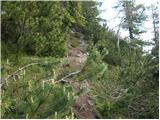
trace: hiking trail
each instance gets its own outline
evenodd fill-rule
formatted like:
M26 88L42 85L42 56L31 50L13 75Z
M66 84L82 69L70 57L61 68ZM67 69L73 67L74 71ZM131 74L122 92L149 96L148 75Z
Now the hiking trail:
M94 119L99 118L97 112L96 108L90 96L87 92L82 92L75 101L75 102L73 106L73 111L76 117L76 118L81 119ZM66 65L66 67L68 67L72 69L76 69L80 70L82 69L85 62L87 58L87 53L86 55L85 47L86 47L84 42L81 38L77 47L72 47L70 44L69 47L68 46L69 50L68 56L69 64ZM88 89L89 89L89 85L88 82L87 82L83 84L76 81L70 78L69 80L71 85L72 85L77 93L80 92L81 88Z

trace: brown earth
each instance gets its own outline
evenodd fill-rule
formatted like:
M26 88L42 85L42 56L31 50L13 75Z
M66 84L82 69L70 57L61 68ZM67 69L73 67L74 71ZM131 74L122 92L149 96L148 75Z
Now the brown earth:
M88 94L84 92L79 95L79 96L75 101L74 105L73 106L73 111L76 117L76 118L81 119L94 119L98 118L97 112L94 104L91 98ZM84 42L82 46L82 44L80 44L76 47L75 48L71 47L69 47L69 52L68 56L69 64L68 63L67 67L76 69L75 68L80 70L83 66L84 62L86 61L87 57L86 53L82 50L84 50ZM71 82L71 86L72 84L76 91L76 92L80 92L81 88L83 87L83 88L87 87L87 89L89 88L88 84L81 84L78 82L73 81L75 80L70 80Z

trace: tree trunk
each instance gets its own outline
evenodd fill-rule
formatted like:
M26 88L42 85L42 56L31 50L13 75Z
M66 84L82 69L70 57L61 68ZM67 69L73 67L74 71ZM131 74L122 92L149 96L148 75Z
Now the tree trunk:
M132 29L133 28L129 27L129 36L131 40L134 39Z

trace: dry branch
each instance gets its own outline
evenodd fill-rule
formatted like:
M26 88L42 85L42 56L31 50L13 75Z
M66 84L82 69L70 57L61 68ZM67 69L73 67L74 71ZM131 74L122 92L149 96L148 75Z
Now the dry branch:
M44 83L49 82L51 81L53 84L62 82L67 83L68 83L70 82L64 79L68 78L73 75L80 73L82 71L75 71L77 72L73 72L67 75L59 80L56 81L52 78L47 80L43 80L43 81L42 85L44 89Z
M4 78L4 81L6 81L2 83L1 86L2 86L6 83L7 85L8 83L8 79L12 77L14 77L21 71L31 66L36 65L41 63L36 63L38 62L34 63L31 63L24 66L20 68L11 74ZM2 81L1 80L1 82L2 82Z

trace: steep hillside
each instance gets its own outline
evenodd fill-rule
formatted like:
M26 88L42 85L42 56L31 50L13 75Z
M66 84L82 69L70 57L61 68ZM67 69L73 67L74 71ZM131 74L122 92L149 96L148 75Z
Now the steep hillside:
M142 4L137 5L134 0L117 1L118 5L114 8L119 13L118 18L122 18L118 25L119 29L115 32L116 29L111 30L108 25L109 22L99 17L103 11L97 9L104 3L96 1L36 1L2 1L1 4L1 62L1 118L8 119L97 119L117 119L121 118L128 119L139 119L143 118L152 119L157 119L159 116L159 53L158 47L159 39L159 35L157 31L158 21L157 7L151 6L153 22L153 30L155 34L151 40L154 47L151 52L144 52L143 48L152 44L143 40L139 36L145 31L141 29L146 18L144 13L146 9ZM127 38L120 37L121 29L125 29L130 34ZM110 16L109 12L106 16Z

